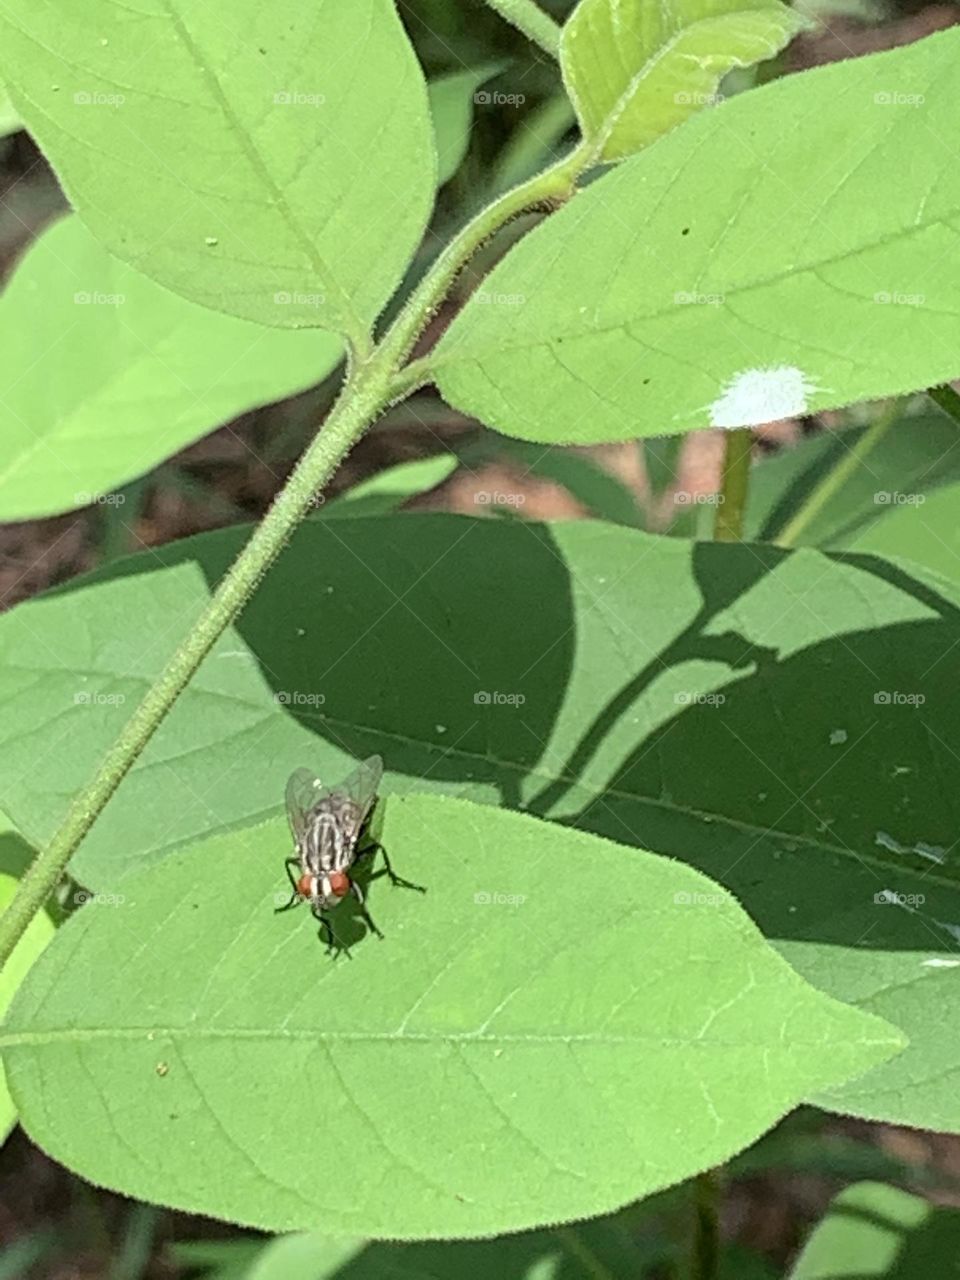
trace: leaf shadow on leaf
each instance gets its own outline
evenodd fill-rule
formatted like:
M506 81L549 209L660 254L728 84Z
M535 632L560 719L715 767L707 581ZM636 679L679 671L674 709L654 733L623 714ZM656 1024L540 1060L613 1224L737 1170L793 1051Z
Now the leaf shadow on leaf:
M755 622L744 596L790 555L771 547L730 548L705 542L694 547L692 563L704 603L688 627L602 709L560 773L579 779L654 676L706 653L729 664L732 678L693 678L684 705L641 742L631 744L609 784L561 821L617 841L681 858L730 888L769 938L873 950L958 951L960 940L960 857L954 849L960 816L955 780L960 748L955 712L955 671L943 659L960 640L960 610L940 593L895 564L867 555L836 553L828 561L854 571L843 583L872 606L882 583L902 594L900 605L915 618L834 634L782 656L753 637L723 628L722 613L734 605ZM545 817L551 817L567 786L554 782L528 807ZM799 582L792 597L800 622L807 610ZM890 894L920 899L903 910L890 901ZM816 577L824 577L823 562L810 559ZM716 619L719 635L703 634ZM730 573L736 558L743 573Z
M383 754L389 772L413 779L417 788L460 782L469 792L494 790L501 805L519 807L523 777L535 766L561 707L572 664L575 636L569 572L547 528L495 521L429 520L416 525L395 524L387 541L380 520L362 520L305 526L270 574L269 589L258 595L236 625L283 709L306 730L341 750L345 761ZM521 691L525 699L522 732L509 700ZM480 524L483 537L470 536Z
M279 810L287 772L301 764L337 783L354 761L379 751L388 766L383 792L438 790L529 812L687 861L728 886L771 938L882 950L955 948L960 932L960 880L952 848L960 816L954 782L960 745L948 654L960 641L960 612L942 593L895 565L875 557L648 539L600 524L546 526L440 514L305 523L223 645L232 659L239 635L260 671L255 705L270 728L232 754L223 803L180 795L182 815L207 832L214 807L222 831L239 794L259 818ZM148 565L193 563L211 588L221 579L246 533L237 529L169 545L151 554ZM893 909L874 898L884 892L925 894L922 910ZM144 558L131 558L96 575L101 582L145 571ZM924 704L877 705L882 692L925 697ZM604 614L604 595L623 576L630 589ZM184 706L182 735L195 748L196 724ZM92 838L111 839L109 809ZM378 878L372 888L371 914L386 889ZM628 547L637 549L636 565L616 561ZM90 579L79 579L47 597L78 589Z

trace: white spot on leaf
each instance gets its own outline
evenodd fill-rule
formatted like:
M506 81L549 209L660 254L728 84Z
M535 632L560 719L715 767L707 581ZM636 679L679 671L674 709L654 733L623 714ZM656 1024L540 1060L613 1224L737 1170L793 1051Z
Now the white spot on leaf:
M715 402L709 407L710 425L730 429L759 425L775 420L801 415L808 412L808 397L820 389L808 379L800 369L790 366L744 370L734 375Z

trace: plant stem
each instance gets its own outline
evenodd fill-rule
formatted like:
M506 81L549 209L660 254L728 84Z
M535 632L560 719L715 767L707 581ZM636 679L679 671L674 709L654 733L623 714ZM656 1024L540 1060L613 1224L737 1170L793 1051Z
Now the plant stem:
M801 534L834 496L848 481L887 432L900 415L900 401L894 401L890 406L847 452L840 462L832 469L812 491L775 540L776 544L782 547L794 547Z
M950 385L945 385L929 388L927 393L941 409L958 423L960 423L960 396Z
M516 214L546 201L566 200L573 194L585 157L579 147L557 164L498 198L471 221L442 251L369 358L353 365L336 404L287 483L215 591L207 607L138 706L86 789L74 800L58 830L21 879L15 898L0 919L0 968L5 964L32 917L40 910L62 876L73 853L221 634L236 618L310 506L313 496L327 484L339 463L371 422L387 407L404 398L430 377L427 360L402 368L418 338L458 274L478 247Z
M714 538L719 541L739 541L742 537L743 522L748 492L753 440L752 431L748 428L738 428L731 431L726 435L721 494L721 501L717 510L714 528Z
M554 1233L574 1260L579 1264L578 1268L595 1280L615 1280L613 1273L607 1268L583 1240L575 1226L561 1226L553 1227Z
M720 1188L716 1173L708 1169L694 1179L693 1186L695 1219L691 1263L691 1280L716 1280L719 1266L719 1208Z
M389 368L376 360L356 370L346 382L338 402L284 488L215 591L205 611L159 675L117 738L88 787L75 799L56 833L22 878L13 901L0 919L0 967L6 962L33 915L38 912L61 878L69 859L220 635L235 619L307 510L315 493L327 483L342 458L391 398L393 385Z
M575 191L577 178L583 168L586 152L582 145L538 175L501 195L475 217L449 242L412 293L382 340L377 352L394 368L399 369L409 355L422 331L445 297L457 276L478 248L514 217L539 205L569 199ZM397 386L401 399L429 379L429 361L423 358L408 365L398 376Z
M561 31L561 27L532 0L487 0L488 5L495 10L507 21L517 28L532 42L538 45L554 58L558 58Z

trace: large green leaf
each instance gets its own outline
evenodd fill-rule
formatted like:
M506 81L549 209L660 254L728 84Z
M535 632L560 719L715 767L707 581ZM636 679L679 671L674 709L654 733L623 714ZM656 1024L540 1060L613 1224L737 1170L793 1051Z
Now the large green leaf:
M598 161L617 161L636 152L716 99L716 91L723 76L735 67L747 67L776 55L797 32L809 25L801 15L776 0L582 0L562 30L561 65L568 90L576 108L584 140L592 145Z
M728 886L795 967L825 991L870 1009L907 1030L912 1045L903 1055L822 1103L935 1129L960 1129L960 1050L942 1026L959 1013L960 864L953 846L960 823L960 725L954 711L960 644L960 588L928 584L881 560L663 539L595 522L551 525L408 514L382 518L307 522L261 587L240 621L215 647L81 847L73 871L85 884L110 891L121 871L198 838L279 813L287 772L306 763L331 780L345 774L354 758L381 751L388 765L388 790L441 790L550 816L626 843L685 859ZM46 840L248 535L235 528L154 549L0 617L0 795L34 844Z
M407 891L366 869L367 902L385 938L365 932L359 913L338 907L334 926L351 962L326 954L311 914L276 912L291 896L282 864L291 840L284 820L214 838L126 879L67 923L19 994L0 1035L0 1047L23 1126L41 1147L88 1179L134 1196L273 1230L317 1228L334 1234L418 1238L477 1236L606 1212L726 1160L817 1087L839 1084L895 1054L906 1043L895 1028L814 991L767 943L730 894L687 866L497 808L444 797L410 796L389 801L380 836L398 872L427 888L425 895Z
M72 0L10 0L0 14L0 66L21 117L52 163L72 202L99 239L116 254L179 294L220 310L271 326L327 328L360 339L396 286L420 237L433 201L435 157L424 80L391 0L322 0L308 5L296 0L212 0L199 6L186 0L148 0L144 5L78 5Z
M436 380L449 402L508 434L548 442L586 442L668 434L703 426L736 427L923 387L960 373L960 257L953 251L960 218L960 171L949 160L960 71L960 32L953 30L899 50L787 77L701 114L581 192L508 254L449 328L431 358Z
M244 410L294 393L323 379L342 358L342 340L321 330L299 333L265 328L197 306L165 290L107 253L78 219L70 217L53 226L29 250L0 301L0 520L20 520L53 514L90 503L137 476Z
M935 1206L920 1197L883 1183L863 1182L844 1189L831 1204L823 1221L819 1224L790 1272L790 1280L928 1280L955 1275L960 1247L960 1211Z

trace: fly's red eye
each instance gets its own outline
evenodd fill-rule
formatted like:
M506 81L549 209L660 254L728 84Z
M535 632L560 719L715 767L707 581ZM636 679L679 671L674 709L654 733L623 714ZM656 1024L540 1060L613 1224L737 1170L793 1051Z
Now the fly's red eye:
M332 872L329 876L329 883L331 892L338 897L343 897L348 893L350 886L350 882L348 876L342 872Z
M303 874L298 882L297 889L301 897L307 899L313 897L313 877L308 874Z

